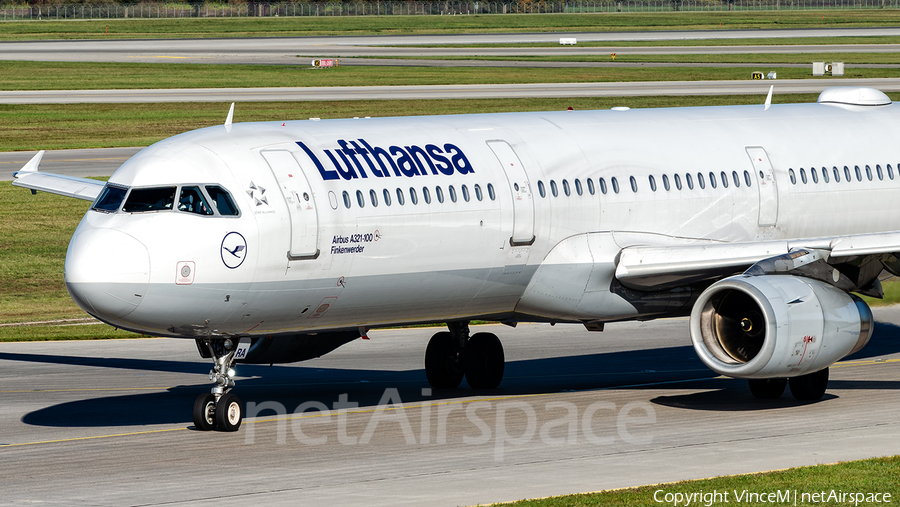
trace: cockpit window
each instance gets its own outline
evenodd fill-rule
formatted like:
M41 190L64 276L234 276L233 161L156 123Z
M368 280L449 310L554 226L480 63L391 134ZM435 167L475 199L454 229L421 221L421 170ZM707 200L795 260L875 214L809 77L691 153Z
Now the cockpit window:
M206 186L205 188L215 207L219 214L225 216L236 216L240 214L237 207L231 198L230 194L220 186Z
M127 192L127 188L107 185L103 189L99 197L92 208L94 210L111 213L115 213L121 205Z
M212 215L213 211L208 204L197 186L186 186L182 188L177 209L180 211L205 215Z
M129 195L123 208L124 212L138 212L161 211L173 209L176 187L160 187L156 188L151 188L133 189Z

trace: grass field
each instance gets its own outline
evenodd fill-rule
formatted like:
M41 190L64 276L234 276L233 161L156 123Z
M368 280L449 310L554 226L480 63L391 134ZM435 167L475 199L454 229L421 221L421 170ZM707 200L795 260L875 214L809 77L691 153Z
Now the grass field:
M21 151L26 150L142 146L185 131L224 123L229 103L161 103L156 104L71 104L49 105L0 105L0 151ZM606 109L616 106L627 106L635 108L716 105L761 104L766 97L752 95L692 97L568 98L546 99L510 99L362 101L322 102L244 102L235 106L235 122L302 120L312 117L327 119L361 117L507 112L549 110L564 110L570 106L576 109ZM804 102L816 101L815 94L775 95L773 103Z
M900 25L900 10L864 10L701 12L495 15L440 16L378 16L356 17L352 16L291 18L220 18L73 20L44 20L4 22L0 31L0 40L70 39L238 37L338 35L452 33L647 30L740 29L887 26Z
M108 63L63 63L8 61L0 62L0 90L40 90L206 88L354 86L539 83L727 80L750 79L751 69L728 67L636 67L564 68L405 67L346 66L328 69L311 69L308 61L298 59L297 66L272 65L268 66L242 65ZM845 78L876 78L897 76L898 69L857 69L845 69ZM767 65L767 70L777 70L780 78L810 78L811 68L785 68L774 65ZM34 75L53 75L54 79L34 81ZM838 82L839 78L818 78ZM630 61L627 57L618 61Z
M761 502L738 501L736 497L742 492L769 493L786 490L797 493L797 503L791 497L789 502L775 504L817 507L824 505L854 505L848 501L814 502L810 496L804 501L803 493L834 492L887 493L891 495L888 504L895 504L900 496L900 457L889 457L827 465L797 468L782 471L690 481L597 493L564 496L535 500L526 500L505 504L494 504L524 507L659 506L673 504L657 502L654 496L660 490L659 498L664 498L665 493L694 493L729 492L728 501L709 502L695 501L690 504L699 506L746 505L767 505L766 499ZM857 505L879 505L874 502L862 501Z

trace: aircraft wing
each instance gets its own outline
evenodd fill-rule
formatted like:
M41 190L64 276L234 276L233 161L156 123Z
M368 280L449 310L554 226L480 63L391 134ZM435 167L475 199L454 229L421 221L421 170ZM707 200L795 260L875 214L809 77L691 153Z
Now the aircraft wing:
M839 264L861 257L881 256L900 253L900 231L892 232L785 241L767 241L748 243L715 243L663 246L633 246L622 249L616 269L616 278L627 287L638 290L658 290L691 283L717 279L743 272L759 262L788 254L803 249L820 251L830 264ZM886 259L880 259L890 271L894 266Z
M14 174L15 179L12 185L31 189L33 193L40 191L91 201L95 200L105 185L104 182L95 180L70 176L39 172L38 167L44 153L43 149L35 155L25 166Z

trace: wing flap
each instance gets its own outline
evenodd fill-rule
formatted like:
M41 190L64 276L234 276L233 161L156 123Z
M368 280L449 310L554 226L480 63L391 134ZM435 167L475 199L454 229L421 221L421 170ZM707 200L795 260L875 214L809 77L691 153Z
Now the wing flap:
M105 186L105 182L70 176L39 172L38 167L45 151L40 151L20 170L14 174L15 179L12 184L16 186L30 189L34 192L41 191L90 201L94 201Z

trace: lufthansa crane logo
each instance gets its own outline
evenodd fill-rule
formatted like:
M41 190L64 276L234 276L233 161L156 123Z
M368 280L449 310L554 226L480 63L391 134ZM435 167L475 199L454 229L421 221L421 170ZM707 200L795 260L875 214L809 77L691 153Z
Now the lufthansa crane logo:
M241 265L246 257L247 249L247 244L245 239L239 232L229 232L222 241L220 254L224 264L231 269L235 269Z

